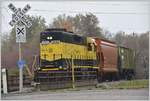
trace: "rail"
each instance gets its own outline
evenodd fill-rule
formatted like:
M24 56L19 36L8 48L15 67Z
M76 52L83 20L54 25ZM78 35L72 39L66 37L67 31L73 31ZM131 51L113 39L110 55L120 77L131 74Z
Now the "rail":
M42 90L52 89L63 88L69 88L73 87L72 83L73 85L73 82L75 87L89 85L93 85L97 83L97 79L96 79L97 77L96 72L95 70L91 71L87 70L88 71L79 71L75 70L74 73L74 82L72 81L73 77L71 69L70 71L65 71L61 70L63 71L55 71L43 72L43 71L36 73L38 74L34 73L38 76L36 76L36 80L34 80L40 84L37 87L41 89Z

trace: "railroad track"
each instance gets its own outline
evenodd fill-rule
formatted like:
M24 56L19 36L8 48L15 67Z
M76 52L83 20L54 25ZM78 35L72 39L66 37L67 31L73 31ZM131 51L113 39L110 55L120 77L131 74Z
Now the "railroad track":
M19 90L19 76L16 75L9 75L7 81L8 82L8 85L7 86L8 86L8 92L17 91ZM23 78L23 85L24 85L24 87L30 87L31 86L31 82L33 81L30 78L29 76L26 76L25 74ZM1 88L3 88L3 85L1 85ZM3 92L3 91L0 91ZM1 82L2 82L2 81ZM2 90L2 89L1 90Z
M53 89L64 88L78 87L85 86L89 86L97 84L97 78L96 80L97 76L95 72L97 71L75 71L74 74L74 81L73 83L72 72L70 71L59 71L51 72L53 71L47 72L40 71L42 72L38 72L35 77L35 82L38 82L38 84L39 85L35 86L41 90Z

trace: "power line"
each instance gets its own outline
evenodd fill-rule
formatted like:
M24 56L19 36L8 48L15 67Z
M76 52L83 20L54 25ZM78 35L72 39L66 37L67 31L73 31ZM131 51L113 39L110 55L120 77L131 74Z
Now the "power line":
M61 12L66 13L87 13L100 14L130 14L143 15L148 15L148 13L140 12L101 12L99 11L95 12L94 10L94 12L80 11L71 11L67 10L69 11L61 10L44 10L34 9L30 11L40 12L42 12L55 13L59 12L63 13Z
M34 9L30 11L38 12L42 12L55 13L61 12L62 14L62 12L65 13L87 13L100 14L126 14L130 15L128 14L132 15L130 14L135 15L149 15L148 11L147 13L143 12L130 12L126 11L120 12L108 12L104 11L106 12L98 11L94 12L96 11L92 12L93 11L86 12L88 11L75 11L71 10L73 11L67 10L69 11L65 10L46 10L38 9ZM10 14L7 8L5 7L0 7L3 8L7 11L8 14Z

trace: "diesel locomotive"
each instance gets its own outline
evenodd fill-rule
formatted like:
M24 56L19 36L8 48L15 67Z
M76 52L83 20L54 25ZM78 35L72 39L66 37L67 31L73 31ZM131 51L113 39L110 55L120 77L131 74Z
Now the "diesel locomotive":
M42 71L50 72L51 71L55 72L62 71L71 71L72 69L72 64L73 66L75 71L81 71L79 75L81 75L85 74L85 71L95 71L96 78L99 82L107 80L129 79L132 79L134 75L135 62L134 55L134 51L128 48L122 47L124 46L119 46L114 42L98 38L92 37L87 37L76 34L72 32L70 32L65 29L46 29L45 31L41 32L40 37L40 67L38 71L37 69L37 72Z
M80 36L66 31L67 30L55 30L49 29L44 32L41 33L40 50L40 69L44 71L47 70L66 70L70 68L69 64L70 64L72 57L74 61L74 67L77 68L97 68L97 62L96 51L96 47L93 40L91 38L87 37Z

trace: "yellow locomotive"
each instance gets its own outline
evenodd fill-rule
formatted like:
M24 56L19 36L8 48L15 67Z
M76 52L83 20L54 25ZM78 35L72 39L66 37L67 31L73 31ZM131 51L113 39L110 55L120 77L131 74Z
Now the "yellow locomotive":
M74 68L77 69L87 68L88 69L97 68L96 51L96 47L94 42L91 37L86 37L75 34L71 32L68 32L64 29L48 29L43 32L41 32L40 41L40 69L41 71L60 70L68 70L71 68L72 58L74 63Z
M133 58L132 51L129 51L129 49L126 49L126 52L119 52L125 48L121 47L117 47L117 45L113 42L108 41L97 38L94 38L82 36L68 31L64 29L48 29L40 33L40 66L39 70L36 70L34 76L34 81L40 83L41 88L48 86L48 88L59 88L70 87L70 83L72 86L77 85L92 85L97 83L97 79L100 82L106 79L113 80L117 80L118 77L123 75L123 77L129 73L129 77L134 73L133 70L134 66L132 62L127 64L131 64L126 67L122 63L128 62L128 60L129 56L128 57L125 61L125 59L120 60L120 57L124 57L121 55L126 55L130 54L130 59L134 60ZM117 70L115 72L115 74L113 70ZM129 66L129 69L125 69L128 68ZM119 62L120 64L117 63Z

